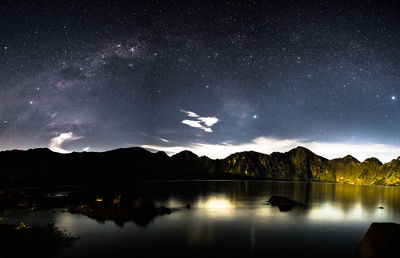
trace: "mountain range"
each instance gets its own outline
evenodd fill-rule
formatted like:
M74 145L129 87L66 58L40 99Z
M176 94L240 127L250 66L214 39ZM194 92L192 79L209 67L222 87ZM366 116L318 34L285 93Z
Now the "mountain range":
M223 159L211 159L205 156L200 157L189 151L183 151L170 157L164 152L153 153L139 147L135 147L101 152L75 152L67 154L56 153L48 149L14 150L0 152L0 162L1 166L0 183L2 187L85 183L108 182L123 182L129 180L214 179L256 179L306 181L374 185L400 185L400 157L383 165L377 158L369 158L362 162L349 155L344 157L330 160L317 155L303 147L298 147L284 153L275 152L269 155L251 151L235 153Z

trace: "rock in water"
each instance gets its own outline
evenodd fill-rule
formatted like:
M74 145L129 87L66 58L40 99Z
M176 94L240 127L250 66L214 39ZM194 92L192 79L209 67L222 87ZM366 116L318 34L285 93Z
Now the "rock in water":
M392 255L398 253L398 248L400 245L400 225L393 223L379 223L373 222L361 242L357 247L354 257L359 258L369 258L396 257L397 255L394 256Z
M273 196L269 198L268 203L275 207L276 206L278 206L280 211L289 211L299 204L296 201L292 200L287 197L283 196Z
M66 210L71 213L76 213L88 216L88 217L97 220L100 224L107 220L113 220L118 226L123 226L125 222L131 221L141 226L145 226L150 223L153 219L159 215L171 214L172 210L164 206L156 207L153 202L139 198L132 200L125 199L121 201L121 194L112 200L103 200L100 202L96 199L95 201L69 208Z

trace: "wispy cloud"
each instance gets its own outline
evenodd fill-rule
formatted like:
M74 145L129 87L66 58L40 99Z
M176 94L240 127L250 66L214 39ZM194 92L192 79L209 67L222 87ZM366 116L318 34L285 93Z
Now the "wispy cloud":
M299 139L283 139L268 137L259 137L247 143L239 144L235 145L230 143L216 144L192 143L185 146L172 146L168 147L153 145L142 145L141 147L149 149L163 151L171 155L187 149L200 156L204 155L213 158L224 158L233 153L244 151L254 151L269 154L276 151L281 152L286 152L298 146L302 146L309 149L318 155L331 159L334 158L342 157L349 154L362 161L370 157L375 157L384 162L387 162L394 158L397 158L400 154L400 147L392 145L375 143L354 143L340 142L336 143L330 142L322 142L306 141Z
M204 126L202 124L201 126L201 121L187 120L183 120L182 123L188 125L192 127L198 128L204 130L206 132L212 132L212 129Z
M68 142L83 138L84 137L74 135L73 132L65 132L67 133L62 133L58 136L51 139L49 144L48 147L51 150L55 152L64 153L69 153L72 152L65 149L62 148L62 145L66 142Z
M199 115L197 113L189 111L183 110L180 111L183 112L188 116L191 117L199 117Z
M162 138L159 138L162 142L169 143L170 141L166 139Z
M188 116L191 117L196 118L196 120L190 120L186 119L182 121L182 123L190 126L196 128L198 128L206 132L213 132L212 128L211 130L211 126L212 126L218 122L220 120L216 117L201 117L196 113L190 111L182 110L180 111L183 112Z

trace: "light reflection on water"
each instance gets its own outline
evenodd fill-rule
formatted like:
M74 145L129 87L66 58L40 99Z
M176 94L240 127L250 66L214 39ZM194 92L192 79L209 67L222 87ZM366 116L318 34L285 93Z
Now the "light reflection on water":
M203 213L208 216L222 216L224 217L229 216L233 216L234 214L235 208L235 204L225 196L217 196L215 197L211 197L207 198L199 197L196 207L200 209L203 209Z
M81 215L57 212L54 220L56 225L67 230L72 234L80 237L71 248L66 249L61 257L104 257L118 253L145 251L147 255L160 255L160 252L173 252L175 256L214 255L242 255L265 256L266 252L271 257L291 256L301 253L307 253L309 257L323 257L351 256L355 246L361 239L372 222L379 221L400 222L399 189L394 187L325 184L320 183L269 182L260 181L183 181L179 182L136 183L131 187L152 199L158 204L179 209L171 214L157 217L146 228L132 223L127 223L121 228L111 221L99 224L95 221ZM283 195L302 203L305 207L297 207L287 212L280 212L279 208L264 204L271 195ZM184 206L190 202L192 209L185 209ZM378 209L381 205L385 209Z

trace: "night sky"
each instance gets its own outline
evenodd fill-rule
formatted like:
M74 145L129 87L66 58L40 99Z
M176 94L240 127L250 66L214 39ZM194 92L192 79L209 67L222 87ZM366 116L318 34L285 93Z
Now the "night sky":
M223 158L234 151L253 150L262 152L283 151L302 145L321 155L330 158L350 154L362 160L373 155L385 162L400 155L400 4L395 2L343 1L72 1L11 1L0 3L0 150L48 147L58 152L81 151L99 151L136 146L141 146L153 150L163 150L170 154L187 148L200 155Z

